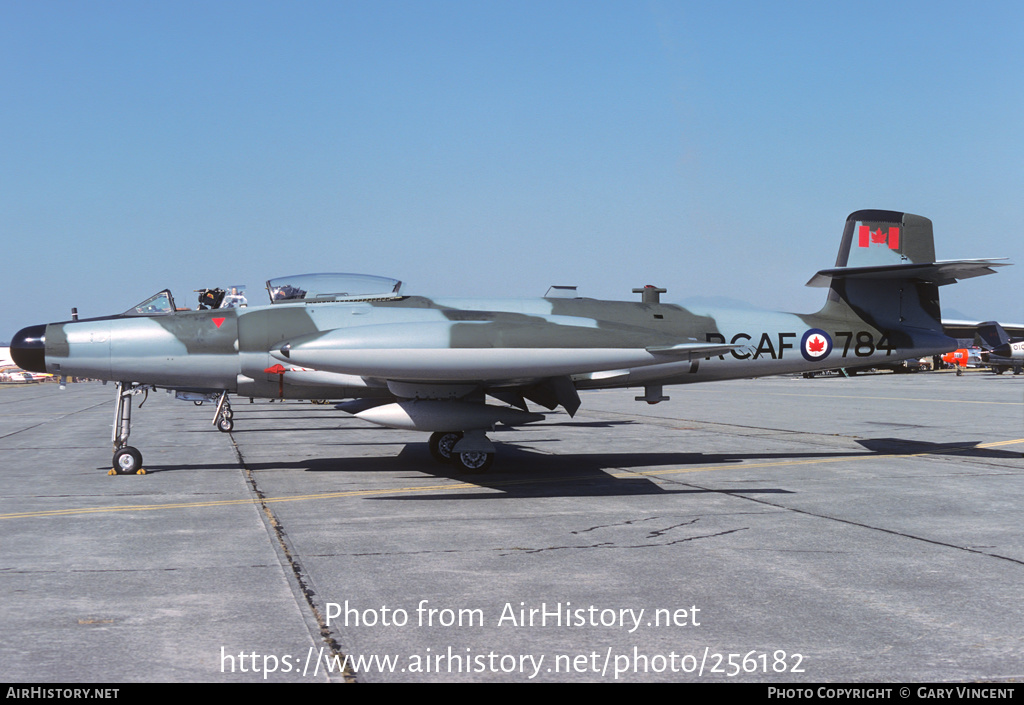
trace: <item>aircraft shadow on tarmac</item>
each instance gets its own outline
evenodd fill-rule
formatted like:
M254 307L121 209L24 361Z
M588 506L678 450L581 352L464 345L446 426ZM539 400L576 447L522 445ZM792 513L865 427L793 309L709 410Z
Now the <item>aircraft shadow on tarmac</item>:
M422 482L422 474L472 484L491 491L477 493L464 491L405 494L397 487L394 495L366 497L377 500L510 499L519 498L649 495L707 493L750 494L789 494L793 491L780 488L727 486L719 488L698 487L677 477L670 486L656 482L657 477L642 476L630 477L614 476L616 471L622 472L676 468L684 471L689 466L736 464L738 470L744 462L793 461L874 458L890 456L942 455L1020 461L1020 451L978 447L981 441L935 443L899 438L858 439L865 451L830 451L799 453L603 452L563 454L542 453L504 441L499 462L486 474L468 474L457 471L454 465L441 464L432 459L425 443L410 443L404 440L367 443L333 442L319 445L357 446L370 445L376 446L401 445L403 450L392 456L322 457L288 461L246 462L245 467L255 472L288 469L320 473L392 473L397 469L414 471L409 477L410 482ZM237 464L188 464L156 465L146 469L151 473L239 468ZM529 440L530 445L559 442L557 438Z
M622 420L614 421L610 420L592 421L564 421L553 419L551 421L539 422L531 424L530 428L550 427L551 428L571 428L594 429L611 428L621 426L635 425L637 422L633 420Z
M856 441L874 454L883 455L911 456L916 455L938 455L1007 460L1021 460L1023 454L1018 450L1008 450L997 448L979 447L982 441L955 441L943 443L936 443L900 438L879 438L875 439L863 439Z
M645 476L615 477L610 471L677 465L690 454L664 453L647 453L550 455L504 443L500 461L486 473L472 474L457 471L456 466L438 463L430 456L425 444L410 443L395 457L315 458L288 463L246 464L254 471L292 467L308 472L367 473L393 472L397 468L414 470L407 480L418 484L423 482L421 472L438 479L447 479L493 491L474 493L462 489L446 494L441 486L436 493L409 495L397 490L394 495L378 496L371 499L435 500L440 499L512 499L517 498L655 495L718 492L723 490L708 489L682 483L666 487ZM737 494L790 493L784 489L731 487L724 491Z
M428 501L442 499L510 499L518 497L652 495L699 493L722 493L744 495L767 494L793 494L792 490L764 487L699 487L677 479L674 487L656 484L651 477L617 477L610 473L641 467L656 473L659 467L679 467L765 461L859 458L869 459L890 456L944 455L1020 461L1022 453L994 448L978 448L979 441L935 443L896 438L858 440L868 452L851 451L812 453L741 453L735 454L656 452L569 454L542 454L510 444L503 444L502 466L483 475L445 474L434 471L430 474L458 479L501 492L473 493L461 492L455 493L372 497L376 500ZM413 455L408 447L399 457Z
M669 484L658 484L659 477L642 476L622 477L632 469L655 471L659 469L689 465L694 461L695 454L668 452L589 453L554 455L538 452L509 443L503 443L499 461L485 474L468 474L456 471L454 466L442 466L427 458L422 469L437 477L444 477L475 485L487 491L477 492L461 490L455 492L373 497L378 500L426 501L458 499L463 500L483 500L554 497L579 497L698 494L726 492L737 494L790 494L789 490L779 488L732 486L725 490L697 486L678 480ZM409 446L399 457L425 457L423 451Z
M423 473L435 478L467 483L498 492L472 493L461 489L456 492L409 496L396 487L394 496L375 497L381 499L510 499L514 498L652 495L727 492L733 494L756 494L791 493L787 489L730 487L722 490L697 487L680 482L667 487L646 476L617 477L609 473L634 468L654 469L709 461L707 456L689 453L605 453L554 455L532 451L503 442L501 460L487 473L469 474L458 471L455 465L442 464L432 458L425 443L403 443L398 455L374 457L324 457L287 461L245 462L245 468L256 473L277 470L292 470L317 473L367 474L393 473L397 470L409 470L408 482L423 484ZM236 463L148 464L146 473L239 469Z

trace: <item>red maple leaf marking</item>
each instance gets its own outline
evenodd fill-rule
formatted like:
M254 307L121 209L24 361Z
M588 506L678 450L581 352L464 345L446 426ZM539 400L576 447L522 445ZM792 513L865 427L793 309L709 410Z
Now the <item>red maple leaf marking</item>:
M824 349L825 345L824 341L820 337L816 336L809 340L808 345L808 350L813 353L819 353Z
M899 227L894 226L887 229L881 226L876 230L871 230L869 226L865 225L860 225L858 232L858 247L866 248L874 244L887 244L889 248L894 250L899 249L900 231Z

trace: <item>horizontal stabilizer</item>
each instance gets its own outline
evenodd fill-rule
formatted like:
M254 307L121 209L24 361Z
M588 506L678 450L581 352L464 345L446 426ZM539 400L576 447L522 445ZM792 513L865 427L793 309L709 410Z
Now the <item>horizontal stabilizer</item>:
M942 285L954 283L960 280L995 273L995 267L1008 266L1010 263L1002 259L971 259L941 261L929 263L912 263L855 267L838 267L819 271L806 285L810 287L829 287L833 279L905 279Z

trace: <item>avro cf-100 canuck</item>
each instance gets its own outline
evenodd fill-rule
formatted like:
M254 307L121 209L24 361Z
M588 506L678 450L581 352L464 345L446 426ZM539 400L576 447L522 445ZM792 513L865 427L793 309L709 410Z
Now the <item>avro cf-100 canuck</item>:
M132 395L154 388L174 389L180 398L217 400L214 422L225 432L233 425L228 395L281 399L349 399L339 407L378 425L431 432L430 449L437 459L455 462L468 471L482 471L492 464L495 449L485 434L499 424L515 426L543 419L527 402L574 414L580 406L579 390L636 387L645 390L637 401L664 402L663 386L799 372L941 354L958 346L942 332L938 286L989 273L1006 262L987 259L935 261L931 220L901 212L866 210L848 216L835 268L819 271L807 285L829 288L824 307L812 315L755 311L695 310L660 302L661 289L651 286L634 290L642 300L630 302L578 298L564 288L542 299L444 299L405 294L398 280L360 275L306 275L269 280L269 305L179 312L167 289L119 315L32 326L19 331L11 343L12 357L24 370L117 381L113 468L120 475L142 471L142 453L129 445Z
M1014 374L1018 375L1024 372L1024 339L1012 340L1003 327L998 322L988 321L979 325L976 335L976 340L982 349L980 355L982 362L997 374L1001 374L1006 371L1012 369Z

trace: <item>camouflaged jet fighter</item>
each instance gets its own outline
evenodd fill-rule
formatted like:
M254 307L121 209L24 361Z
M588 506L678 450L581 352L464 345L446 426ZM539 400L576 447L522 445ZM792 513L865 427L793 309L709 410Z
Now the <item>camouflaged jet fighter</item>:
M957 347L942 331L938 286L989 273L1006 262L987 259L935 261L931 220L900 212L864 210L848 217L835 267L818 272L807 285L829 288L825 307L813 314L688 309L659 301L664 289L650 286L634 290L642 299L634 302L591 300L562 289L536 299L433 299L404 293L398 280L374 276L313 274L269 280L269 305L179 312L168 289L116 316L32 326L19 331L11 343L12 356L24 370L117 381L113 471L124 475L142 470L142 455L129 444L132 396L156 387L174 390L181 399L217 400L214 422L226 432L233 424L228 396L307 399L350 399L338 406L364 420L384 426L430 432L430 449L438 460L457 462L465 471L483 471L492 463L495 449L485 434L497 424L516 426L544 419L527 402L574 414L581 404L578 390L635 387L645 390L636 400L654 404L665 400L663 386L870 364L943 353Z

